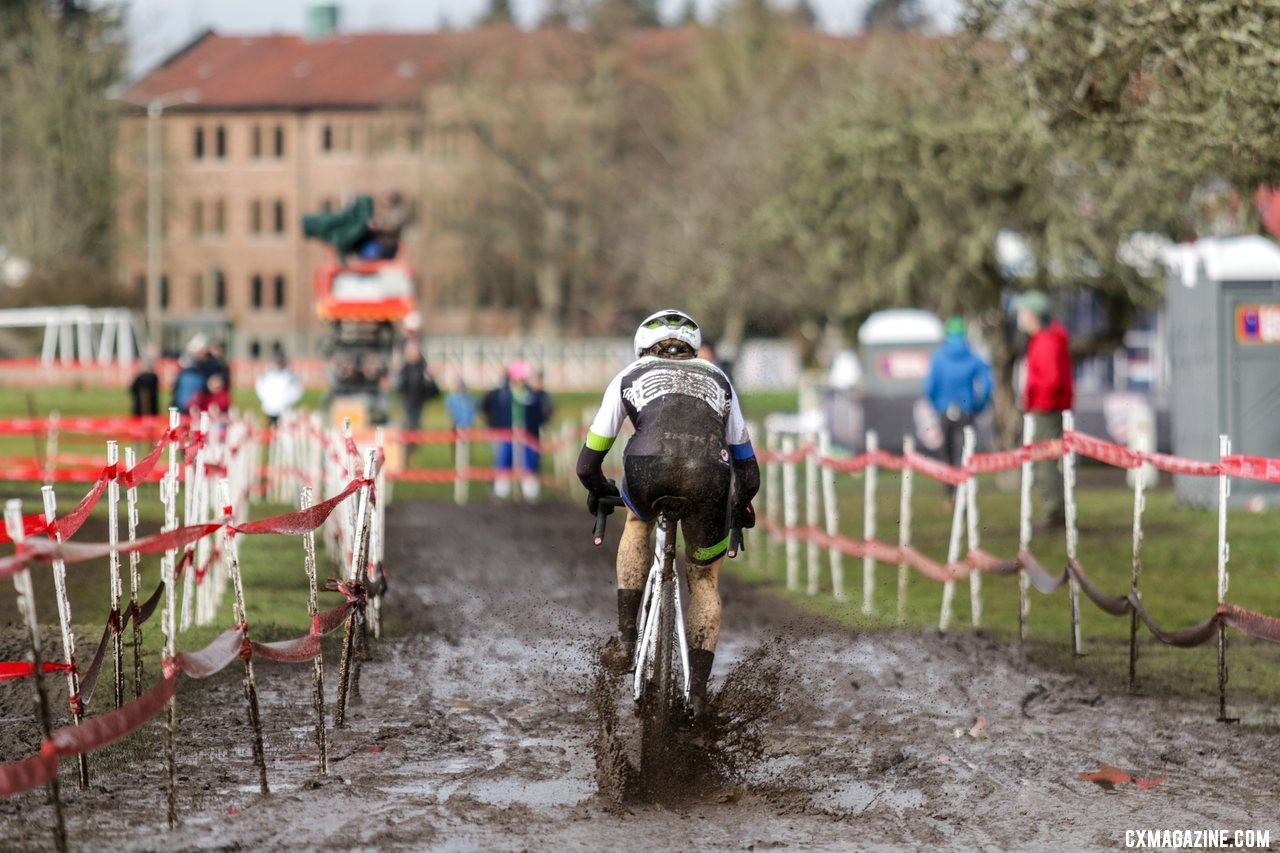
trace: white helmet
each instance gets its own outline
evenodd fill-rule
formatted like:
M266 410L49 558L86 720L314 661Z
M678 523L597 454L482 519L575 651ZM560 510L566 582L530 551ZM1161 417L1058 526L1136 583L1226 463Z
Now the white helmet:
M668 309L653 313L638 327L634 339L634 347L637 357L642 355L657 343L673 339L688 344L695 352L701 346L702 338L699 326L689 315L677 309Z

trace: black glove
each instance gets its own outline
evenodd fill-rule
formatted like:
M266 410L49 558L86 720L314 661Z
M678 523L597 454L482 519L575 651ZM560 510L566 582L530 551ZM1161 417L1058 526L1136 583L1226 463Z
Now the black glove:
M615 481L611 479L606 479L604 485L596 491L587 492L587 508L594 517L603 509L605 515L611 515L614 510L614 505L606 503L602 508L600 501L602 497L619 497L620 493Z
M732 516L732 526L747 529L754 528L756 521L754 506L749 502L744 505L735 507Z

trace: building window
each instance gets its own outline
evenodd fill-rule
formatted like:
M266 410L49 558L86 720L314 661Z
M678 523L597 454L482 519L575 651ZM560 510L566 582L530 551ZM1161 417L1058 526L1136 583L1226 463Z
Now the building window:
M274 156L278 159L284 157L285 151L285 133L283 125L276 125L274 129Z
M251 129L251 144L250 146L252 158L257 159L262 157L262 129L260 125L254 125Z
M193 158L199 160L205 156L205 148L204 129L202 125L198 125L194 127L193 146Z
M274 296L274 306L277 310L285 308L286 298L285 292L286 284L286 278L282 275L276 275L273 280Z
M273 206L273 229L275 234L284 234L286 230L285 207L283 200L276 200Z
M251 278L251 306L255 309L259 309L263 307L263 280L262 276L258 274L254 274Z
M193 235L198 236L203 235L205 230L204 211L204 205L203 200L197 199L192 202L191 221L191 228Z
M322 129L321 149L325 152L329 152L333 150L333 130L331 125L325 124Z
M226 233L226 222L225 199L219 198L213 202L212 219L212 224L211 229L213 233L221 235Z
M214 271L214 290L213 297L214 307L221 309L226 307L227 301L226 281L224 272L220 269Z
M250 201L249 222L249 232L256 235L262 233L262 201L255 199Z
M222 159L226 157L226 133L224 125L217 125L215 132L215 155L218 159Z
M205 304L204 281L203 273L197 273L192 276L191 297L191 305L197 308L203 308Z
M326 197L321 200L321 211L327 213L332 212L334 206L332 198Z
M261 343L256 339L250 341L248 351L249 351L250 358L257 360L261 355Z
M159 301L162 309L167 309L170 304L169 282L167 274L161 274L159 282Z

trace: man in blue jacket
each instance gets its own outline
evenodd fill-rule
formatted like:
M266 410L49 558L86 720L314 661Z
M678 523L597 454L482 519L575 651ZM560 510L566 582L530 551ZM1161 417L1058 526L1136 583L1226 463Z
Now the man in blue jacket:
M990 401L993 388L993 379L990 367L972 351L966 337L966 327L963 318L954 315L945 322L945 341L933 354L924 390L926 396L939 416L944 434L943 450L945 462L958 468L962 461L964 427L973 425L974 417L985 409ZM954 496L954 487L948 485L948 494Z

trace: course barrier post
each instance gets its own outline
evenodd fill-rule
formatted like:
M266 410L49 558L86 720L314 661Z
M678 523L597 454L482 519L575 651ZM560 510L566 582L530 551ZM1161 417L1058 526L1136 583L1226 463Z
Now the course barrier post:
M1078 539L1078 525L1076 495L1076 452L1064 441L1063 471L1067 555L1069 563L1077 561ZM1074 656L1081 656L1085 654L1082 642L1079 594L1079 583L1073 572L1068 571L1069 594L1072 634L1072 647ZM1072 411L1066 411L1062 413L1064 437L1074 433L1074 417Z
M765 448L772 457L772 461L765 467L765 489L764 504L769 533L766 542L766 566L777 565L780 537L776 530L776 526L780 517L779 510L780 487L779 480L781 476L780 465L776 460L780 447L778 433L766 426L765 435ZM842 594L842 590L837 586L837 594Z
M963 486L963 495L966 505L968 551L973 552L980 548L980 532L977 501L978 478L973 474ZM971 624L975 629L980 627L982 614L981 581L981 571L974 569L969 573L971 613ZM971 424L963 429L963 462L965 469L969 468L972 459L976 451L976 432Z
M54 559L52 565L63 651L63 658L68 667L66 672L70 712L74 725L79 726L83 719L84 711L80 695L80 681L75 659L76 644L72 624L72 617L66 582L66 566L64 560ZM41 488L46 523L56 543L62 544L62 537L56 526L56 500L52 486L46 485ZM81 790L87 789L89 781L87 754L78 755L79 785Z
M965 503L960 492L964 485L959 484L953 503L952 521L946 562L947 576L944 585L939 620L939 630L943 632L948 630L952 618L955 589L955 579L951 572L960 557L960 548L963 529Z
M313 660L313 706L316 716L315 735L319 757L319 775L329 775L328 739L325 724L323 648L322 647ZM317 567L314 530L308 530L303 534L304 556L304 565L309 585L309 613L314 621L318 613ZM312 489L305 485L300 488L299 507L305 513L312 505Z
M869 461L864 473L864 514L863 539L869 545L877 536L877 509L876 505L877 487L877 466L875 460L878 449L878 435L874 430L866 432L866 449L869 456ZM874 597L876 562L872 549L868 547L863 559L863 599L861 611L866 615L872 615L875 611Z
M175 432L180 425L179 409L172 406L169 410L170 434L168 448L168 465L160 490L165 512L164 532L170 532L177 528L179 490L178 463L179 443ZM171 663L176 657L177 609L176 580L177 549L172 547L166 549L162 564L162 579L165 584L166 605L162 618L162 630L164 634L164 660ZM175 829L178 821L177 806L176 734L178 725L175 695L169 698L167 706L166 762L167 772L167 817L170 830Z
M347 619L345 625L334 719L336 728L345 728L345 717L349 692L358 695L359 653L359 635L363 630L363 602L357 602ZM376 452L371 450L368 454L364 471L364 484L359 488L358 509L353 517L357 525L355 538L346 579L356 589L363 589L369 550L370 484L375 466Z
M231 528L232 507L229 483L225 477L218 480L219 497L227 523L219 532L223 539L223 547L234 595L233 610L236 625L243 631L245 644L249 643L249 631L243 586L238 559L238 547L235 539L236 535ZM247 704L252 738L251 744L253 757L259 774L260 790L263 795L269 794L261 720L252 655L242 654L244 669L243 685Z
M796 442L794 436L786 435L781 438L783 490L783 534L785 538L786 568L786 582L788 590L797 590L799 585L799 542L793 534L798 520L798 502L796 476L796 464L792 457L796 449Z
M1134 601L1140 601L1139 585L1142 567L1141 558L1141 547L1143 539L1142 518L1145 507L1145 498L1146 472L1139 468L1137 476L1133 477L1134 501L1132 535L1131 596ZM1129 662L1128 677L1128 693L1136 693L1136 666L1138 654L1137 636L1139 617L1136 607L1130 610ZM1146 435L1136 436L1135 447L1140 454L1148 451Z
M455 440L455 467L454 500L457 505L465 505L469 498L469 479L467 475L470 465L470 443L465 430L457 430Z
M141 695L143 670L141 652L142 634L140 621L136 617L133 621L132 649L133 653L134 693L135 698ZM129 542L131 546L137 541L137 529L139 520L136 482L131 481L126 490L126 496ZM141 583L140 568L141 555L131 548L129 556L130 564L130 612L136 614L139 603L139 595ZM124 453L126 469L132 470L136 465L136 453L132 447L126 447Z
M123 642L121 612L123 589L120 567L120 556L118 551L119 537L119 449L117 441L107 441L107 463L110 473L107 483L108 511L108 542L112 549L109 555L109 578L111 601L111 616L115 708L121 707L124 702Z
M915 438L909 434L903 436L903 455L906 462L902 469L899 524L899 547L902 554L911 544L911 538L913 487L913 472L909 460L915 452ZM909 567L904 558L899 564L898 575L897 620L899 624L905 624L908 586L908 575Z
M816 446L813 442L806 440L806 452L804 461L805 493L806 555L807 578L806 591L811 596L817 595L819 588L821 557L820 547L816 534L818 530L819 507L818 455L820 445Z
M833 595L837 601L845 600L843 573L843 553L835 542L839 532L839 510L836 483L836 473L833 467L828 464L822 466L821 471L826 533L830 541L829 554L830 572ZM829 431L823 430L819 437L819 453L824 459L829 457L831 450L831 439Z
M1021 480L1019 530L1019 554L1029 551L1033 533L1032 514L1032 491L1035 465L1028 452L1021 466ZM1025 567L1019 566L1019 642L1026 642L1028 635L1028 623L1030 606L1029 587L1029 580ZM1034 416L1029 413L1023 415L1022 446L1027 452L1034 441Z
M28 629L33 668L33 679L35 704L43 741L48 744L53 730L48 697L43 677L43 664L34 595L29 569L25 565L13 578L18 607ZM64 816L58 777L56 771L47 783L55 815L54 837L56 849L61 853L68 849ZM22 549L25 538L21 499L9 499L5 505L5 522L7 533L17 549Z
M1222 612L1229 584L1227 565L1229 558L1229 545L1227 539L1227 503L1230 493L1230 482L1227 474L1224 470L1219 476L1218 538L1217 559L1217 599L1220 613ZM1218 621L1218 658L1219 722L1235 722L1236 720L1227 716L1226 695L1228 676L1226 622L1220 617ZM1220 459L1224 459L1231 454L1231 444L1228 436L1220 435Z

